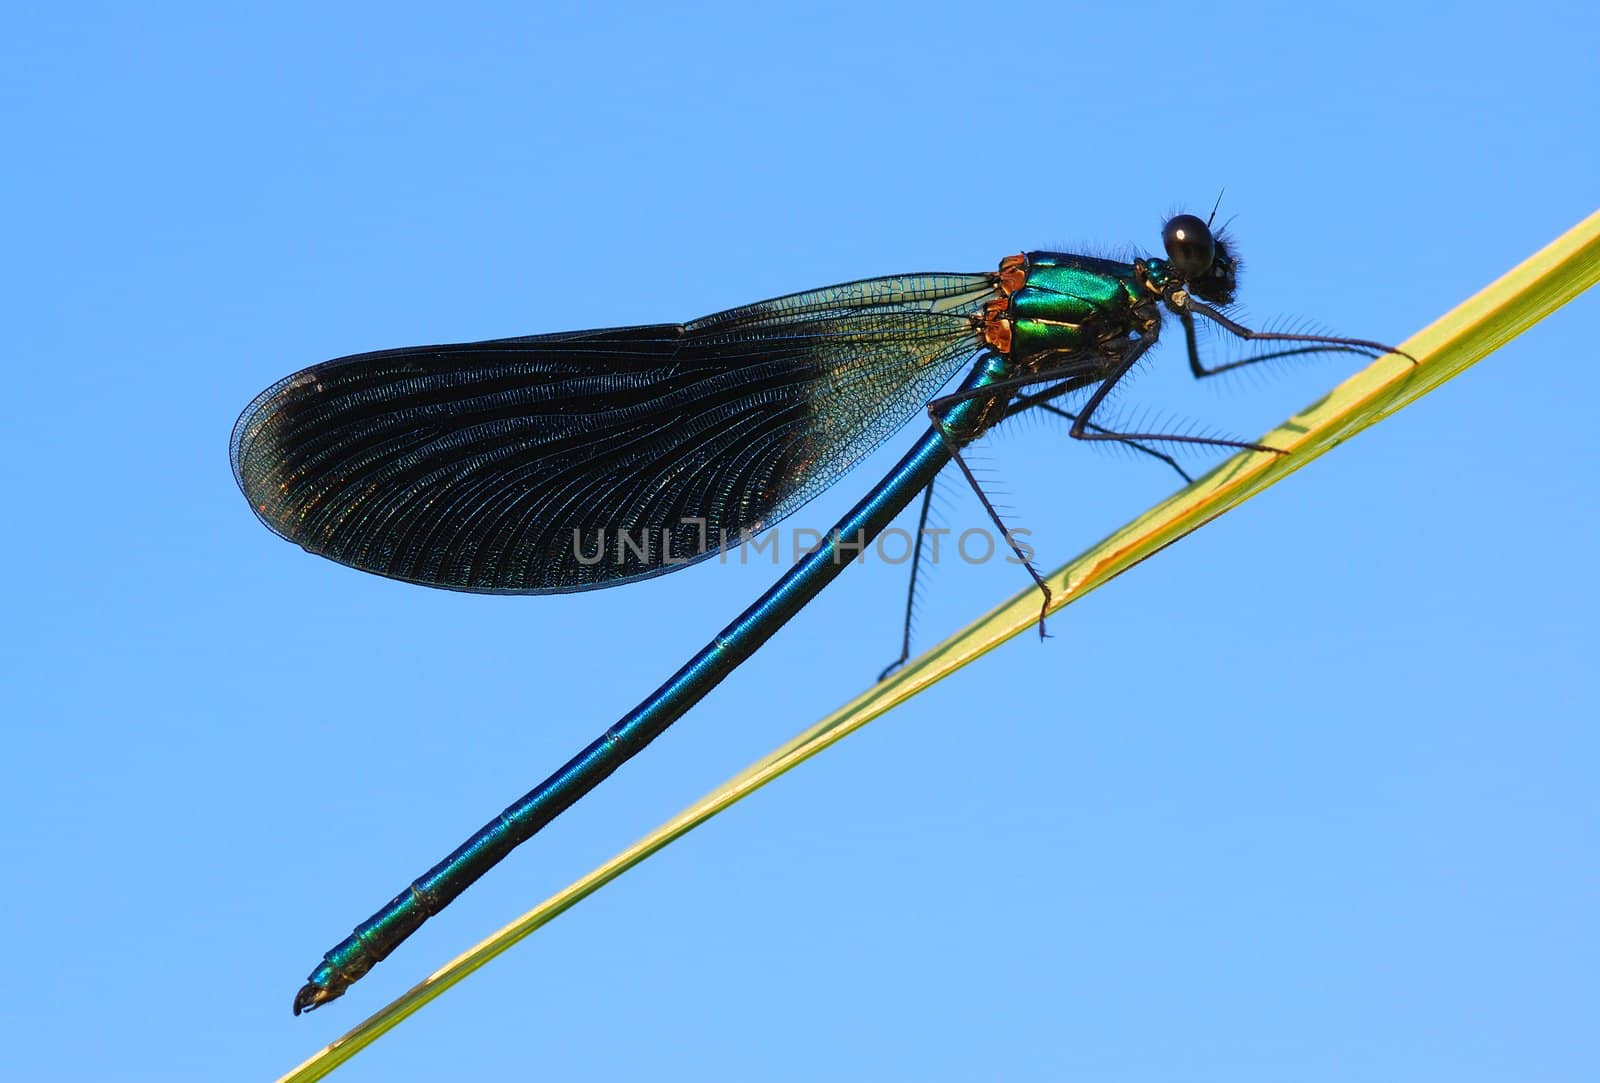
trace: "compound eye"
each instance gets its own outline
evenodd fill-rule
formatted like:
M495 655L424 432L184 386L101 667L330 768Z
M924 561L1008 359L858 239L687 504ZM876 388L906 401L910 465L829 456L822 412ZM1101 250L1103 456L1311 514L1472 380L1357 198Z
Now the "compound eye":
M1215 247L1213 236L1207 224L1196 216L1185 214L1176 216L1167 222L1163 231L1163 243L1172 267L1186 279L1198 278L1210 270L1214 261Z

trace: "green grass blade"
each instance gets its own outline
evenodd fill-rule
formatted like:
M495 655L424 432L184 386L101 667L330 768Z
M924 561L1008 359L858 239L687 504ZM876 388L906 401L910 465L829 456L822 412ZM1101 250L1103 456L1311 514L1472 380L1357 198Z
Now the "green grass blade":
M1401 345L1419 364L1392 355L1381 358L1263 438L1262 442L1292 454L1241 453L1106 538L1050 576L1054 612L1302 467L1361 430L1385 418L1488 355L1600 280L1600 212L1596 212L1494 283ZM576 903L687 832L905 700L1016 635L1036 627L1040 596L1029 588L758 761L620 853L458 957L280 1079L297 1083L321 1078L432 999Z

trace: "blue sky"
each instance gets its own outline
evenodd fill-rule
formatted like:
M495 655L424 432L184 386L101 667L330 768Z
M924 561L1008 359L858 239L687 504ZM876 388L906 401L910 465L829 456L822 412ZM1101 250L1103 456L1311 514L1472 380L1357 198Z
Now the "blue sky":
M1440 24L1383 4L1302 8L734 6L692 14L631 5L290 6L220 16L215 5L25 5L2 42L8 418L4 428L7 747L0 797L0 928L10 969L0 999L16 1079L268 1078L861 688L896 651L904 569L854 568L664 739L457 902L337 1004L295 1021L288 1003L307 971L350 927L641 698L768 584L770 568L710 565L610 592L546 598L456 596L369 577L307 555L261 529L234 487L225 452L235 415L264 386L311 361L384 346L678 319L837 280L919 270L982 271L1023 248L1155 252L1164 214L1222 203L1244 256L1243 311L1381 339L1405 338L1600 204L1592 7L1571 3L1510 20L1499 6ZM1015 640L673 847L491 965L346 1068L349 1079L590 1078L1594 1079L1598 1070L1596 630L1595 296L1585 296L1447 387L1055 618L1051 641ZM1059 427L1023 424L982 447L981 466L1055 566L1172 489L1173 476L1133 457L1070 445ZM1129 409L1247 435L1265 430L1352 371L1337 358L1195 389L1169 344L1123 399ZM1022 585L1015 567L945 564L928 579L918 625L924 647ZM908 443L910 429L801 514L825 528ZM944 523L981 522L971 496L945 486Z

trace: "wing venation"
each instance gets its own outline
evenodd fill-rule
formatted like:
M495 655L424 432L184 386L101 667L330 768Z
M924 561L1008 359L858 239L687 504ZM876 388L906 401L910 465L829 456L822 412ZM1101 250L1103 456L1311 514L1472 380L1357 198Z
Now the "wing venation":
M981 347L975 324L993 290L987 275L918 275L862 281L746 306L690 322L390 350L336 359L292 375L259 395L236 424L231 446L235 476L257 514L273 531L315 553L384 576L453 589L497 593L550 593L590 589L654 575L710 555L720 538L735 540L770 526L825 488L901 426Z

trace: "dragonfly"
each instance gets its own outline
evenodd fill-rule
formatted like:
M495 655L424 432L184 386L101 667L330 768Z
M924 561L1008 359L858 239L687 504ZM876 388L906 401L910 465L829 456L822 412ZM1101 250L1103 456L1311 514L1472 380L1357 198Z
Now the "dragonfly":
M293 1000L295 1015L334 1000L476 880L659 736L791 619L922 493L925 501L939 472L954 463L1041 592L1041 633L1050 590L970 470L961 451L1006 419L1034 409L1065 417L1075 440L1121 442L1164 459L1159 446L1199 444L1277 453L1258 443L1170 433L1121 431L1093 420L1111 393L1155 345L1168 316L1180 324L1191 371L1197 379L1280 356L1335 351L1378 356L1395 351L1378 341L1253 330L1226 314L1237 290L1239 258L1212 218L1179 213L1162 227L1163 256L1119 261L1042 250L1006 256L992 272L908 274L855 281L754 303L680 324L656 324L377 351L315 364L268 387L248 405L233 430L229 451L237 482L262 524L312 553L378 575L433 587L481 593L548 594L598 589L659 575L701 561L770 527L837 481L923 409L930 425L891 470L815 546L655 691L555 772L509 806L327 952ZM1198 321L1253 345L1244 359L1207 366L1200 357Z

